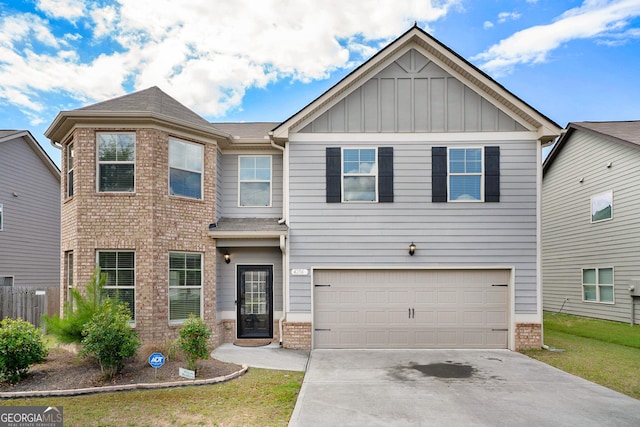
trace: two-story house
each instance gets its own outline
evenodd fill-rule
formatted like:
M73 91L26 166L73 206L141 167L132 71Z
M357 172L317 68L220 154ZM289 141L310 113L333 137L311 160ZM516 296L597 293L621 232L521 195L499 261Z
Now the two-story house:
M159 340L171 335L190 312L199 315L216 330L216 342L247 338L277 339L288 348L533 348L541 345L540 222L541 147L560 135L560 127L421 29L412 28L284 123L208 123L156 87L77 110L60 112L46 134L63 152L62 257L74 260L70 273L63 273L62 286L86 282L96 264L109 274L109 290L129 302L135 317L135 326L144 340Z
M543 295L544 310L636 324L640 323L640 310L634 307L640 299L640 269L637 258L640 251L638 202L640 198L640 121L619 121L615 122L581 122L569 123L566 130L544 162L542 225L543 241Z

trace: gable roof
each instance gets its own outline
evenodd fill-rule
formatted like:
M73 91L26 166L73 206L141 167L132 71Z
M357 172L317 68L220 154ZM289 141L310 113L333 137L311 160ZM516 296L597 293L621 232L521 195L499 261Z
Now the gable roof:
M640 121L604 121L602 122L571 122L568 124L565 132L557 142L543 163L543 173L549 168L572 134L576 131L582 131L590 133L613 142L623 144L635 148L640 149Z
M38 142L28 130L0 130L0 144L4 142L22 138L27 144L36 154L59 182L61 178L61 173L58 167Z
M561 127L556 123L526 103L462 57L415 25L414 26L348 75L327 91L298 112L273 129L271 134L274 140L288 140L289 131L319 115L375 74L391 59L401 53L405 52L413 46L417 46L441 67L460 79L486 97L492 100L500 106L502 110L509 111L521 121L528 124L528 128L535 129L541 142L549 142L556 138L561 132Z
M125 126L142 122L152 122L185 132L199 133L214 139L219 138L231 141L231 135L218 129L206 120L161 90L157 86L153 87L88 106L69 111L61 111L46 131L45 135L54 142L59 142L65 139L67 134L76 126L81 123L97 123L107 126Z

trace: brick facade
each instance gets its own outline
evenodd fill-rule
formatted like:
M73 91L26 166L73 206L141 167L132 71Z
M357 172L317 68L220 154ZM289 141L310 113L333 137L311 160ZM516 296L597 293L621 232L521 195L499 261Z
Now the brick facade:
M307 350L311 349L311 340L312 336L311 331L311 323L301 322L287 322L285 321L283 325L283 347L290 349L298 349Z
M72 140L75 148L74 171L74 195L66 198L67 176L63 172L62 195L62 211L61 252L73 251L74 260L73 283L81 289L89 281L96 266L96 251L101 250L127 250L135 252L135 327L142 342L163 342L168 338L176 338L179 325L170 325L168 317L168 254L173 251L202 253L203 257L202 273L202 318L216 333L215 293L216 261L215 241L208 236L208 225L214 221L216 205L216 163L217 149L214 144L204 143L203 201L168 195L168 140L171 135L165 131L151 128L102 129L98 128L76 128L64 145L61 169L66 172L66 148ZM96 189L96 133L102 131L114 132L119 131L134 132L136 136L135 171L135 191L131 193L99 193ZM67 297L65 268L61 268L61 300L65 301ZM180 139L198 143L203 142L181 136Z
M515 338L515 351L534 349L540 349L542 345L542 325L538 323L516 323Z

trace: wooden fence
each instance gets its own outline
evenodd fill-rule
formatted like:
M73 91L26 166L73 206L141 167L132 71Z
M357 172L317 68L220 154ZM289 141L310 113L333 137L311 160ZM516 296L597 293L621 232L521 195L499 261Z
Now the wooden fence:
M59 296L59 287L55 286L42 289L30 287L2 286L0 289L0 318L21 318L33 324L38 327L41 327L42 319L42 315L46 314L50 316L59 314L60 303Z

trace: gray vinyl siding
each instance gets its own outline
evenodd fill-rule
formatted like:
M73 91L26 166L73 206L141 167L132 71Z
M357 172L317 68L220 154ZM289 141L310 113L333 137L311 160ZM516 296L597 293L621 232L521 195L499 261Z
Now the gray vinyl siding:
M380 141L374 144L363 135L363 140L342 145L351 147L387 146L394 148L394 203L325 203L325 148L341 145L335 142L305 142L298 139L290 144L290 217L289 248L291 269L309 269L315 267L398 267L404 268L453 267L515 267L515 312L535 312L537 308L536 279L536 200L537 141L527 140L474 144L467 142L429 143ZM501 155L501 197L499 203L431 203L431 148L435 146L499 146ZM311 311L311 277L291 275L290 280L291 311ZM415 255L409 257L408 248L412 241L418 246Z
M303 128L301 132L308 133L424 132L524 131L523 127L481 96L416 51L412 49Z
M235 305L237 281L237 265L273 265L273 306L275 311L281 311L283 306L282 301L283 295L282 256L279 247L251 248L252 247L238 247L230 249L231 257L231 262L226 265L221 252L218 257L217 272L217 280L216 307L218 311L231 311L236 309Z
M238 192L238 154L223 154L221 163L222 177L222 181L218 188L222 190L221 210L225 213L219 216L232 217L278 218L282 216L283 190L282 159L282 155L275 154L271 154L272 160L272 164L271 168L272 178L271 184L272 198L270 207L239 207ZM246 155L266 155L263 153L257 153L247 152Z
M0 276L14 276L14 286L59 287L60 275L60 185L59 176L55 176L22 137L10 141L0 142L0 202L3 206L4 225L0 235Z
M571 134L545 175L543 183L542 230L543 308L548 311L557 312L562 308L562 313L626 322L630 322L631 300L627 289L633 280L640 280L640 224L639 220L640 204L640 191L637 186L640 181L640 149L609 141L587 132L578 130ZM582 268L593 268L614 267L614 304L582 302ZM595 223L590 222L591 196L613 190L613 219ZM636 323L640 323L640 315L636 314ZM612 162L611 168L607 168L608 162ZM562 307L565 297L569 299Z
M224 191L223 182L224 171L222 159L224 158L220 150L217 150L216 163L216 200L215 221L217 222L220 218L224 216L224 212L223 195Z

